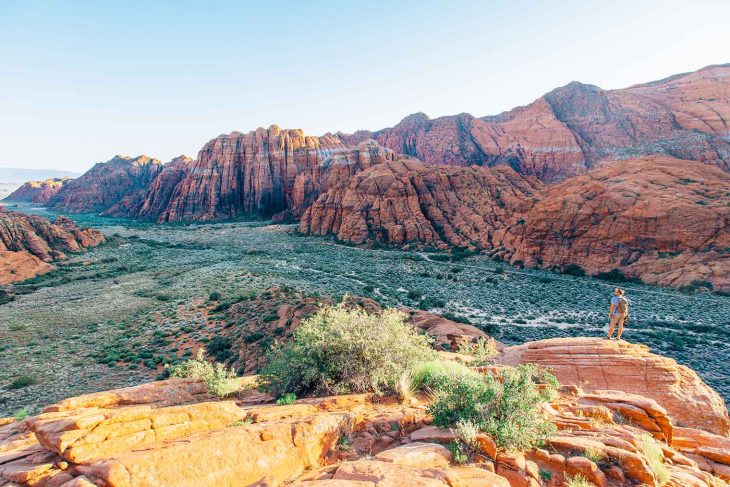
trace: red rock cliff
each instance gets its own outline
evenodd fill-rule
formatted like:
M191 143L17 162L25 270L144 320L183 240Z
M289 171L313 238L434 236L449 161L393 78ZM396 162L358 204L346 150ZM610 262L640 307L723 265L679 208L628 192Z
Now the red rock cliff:
M557 182L586 172L588 168L609 160L653 154L663 154L717 165L727 171L730 167L730 64L710 67L658 81L619 90L606 90L576 82L554 90L529 105L495 116L479 118L466 114L430 119L422 113L407 117L394 127L375 132L361 131L352 135L338 134L350 144L369 137L396 151L433 164L482 165L507 164L524 174L534 175L547 183Z
M72 212L101 212L107 210L124 199L132 197L137 193L145 191L148 186L162 170L163 164L158 160L145 156L140 156L133 158L126 156L116 156L109 161L97 164L83 175L65 185L46 202L51 208Z
M337 185L324 194L303 214L300 229L303 233L319 235L334 234L341 240L359 244L383 243L400 246L430 246L444 248L448 246L465 246L491 249L493 233L503 226L508 215L528 197L543 187L535 178L526 178L505 167L490 169L476 166L468 167L427 165L414 160L400 160L372 167Z
M675 287L687 286L694 281L711 281L717 290L730 290L730 256L726 251L730 245L730 174L710 165L663 156L651 156L642 158L616 162L546 189L527 203L512 220L514 224L504 229L497 238L506 258L512 262L519 260L529 266L561 268L570 263L580 265L589 275L618 269L626 275L650 283Z
M185 175L173 190L168 203L157 217L158 221L174 221L185 220L208 221L233 218L247 214L270 215L288 210L296 213L335 181L368 167L393 158L392 154L371 142L364 142L355 147L348 147L335 136L327 135L320 137L307 136L300 130L283 130L274 125L267 129L260 128L246 134L236 132L213 139L199 153L198 160L188 166ZM150 204L142 209L153 214ZM153 198L149 193L146 201Z
M80 229L68 218L60 217L53 222L41 217L8 211L0 206L0 284L26 279L50 270L52 261L65 258L64 252L78 252L87 247L95 246L105 240L100 232L90 228Z

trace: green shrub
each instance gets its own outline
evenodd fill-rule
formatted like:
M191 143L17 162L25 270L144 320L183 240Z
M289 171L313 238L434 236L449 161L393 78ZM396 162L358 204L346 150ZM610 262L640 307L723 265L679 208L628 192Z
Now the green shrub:
M581 474L577 474L573 476L567 475L565 477L565 482L568 487L595 487L590 481L588 481L586 477Z
M215 357L219 361L227 361L233 354L232 349L232 342L230 338L218 335L216 335L205 346L207 352Z
M579 266L575 264L568 264L562 269L562 273L564 274L581 277L585 275L585 271Z
M322 306L316 314L305 319L294 332L292 340L267 354L268 365L261 374L261 390L279 396L290 391L300 396L311 393L386 392L395 392L398 381L403 372L421 362L435 358L435 353L430 347L430 337L419 335L415 329L404 321L405 315L396 309L387 309L377 314L370 314L360 309L348 309L344 302L334 306Z
M582 456L588 459L597 464L605 459L605 455L601 450L594 447L588 447L582 454Z
M17 421L21 421L30 416L30 411L28 407L24 407L16 412L13 416L13 418Z
M173 378L191 378L198 379L203 381L209 393L218 397L225 397L231 395L239 389L239 385L234 372L227 369L220 363L212 364L204 359L203 354L203 350L199 348L196 358L187 360L177 365L168 366L169 376Z
M494 341L483 337L480 337L475 343L463 344L458 348L458 353L472 356L474 359L471 363L471 365L478 366L490 365L498 352Z
M296 395L292 393L285 393L276 400L276 404L279 405L288 405L293 404L296 400Z
M452 459L455 463L460 464L464 464L468 462L468 456L464 445L457 441L452 441L447 445L447 449L452 453Z
M434 391L446 388L450 383L468 379L481 380L480 374L474 370L461 363L454 361L435 360L422 363L413 368L410 374L412 384L411 389L415 391L419 390L424 391Z
M668 482L671 476L664 462L664 454L662 448L657 441L657 440L648 434L644 434L641 442L638 446L643 451L644 455L656 478L659 485L662 486Z
M534 366L521 365L513 369L502 371L497 379L491 376L477 377L463 376L442 382L436 390L435 400L428 409L433 418L434 425L445 428L452 427L462 421L468 421L476 425L480 431L489 435L502 449L525 451L541 445L557 429L539 409L540 405L554 394L554 389L549 385L539 386L533 380Z
M540 477L543 481L548 482L552 479L553 475L551 471L540 468L539 473Z
M15 390L27 387L33 385L37 383L37 379L35 377L27 375L23 375L15 379L8 385L8 389Z
M212 301L217 301L221 299L221 295L219 292L215 291L209 294L209 300Z

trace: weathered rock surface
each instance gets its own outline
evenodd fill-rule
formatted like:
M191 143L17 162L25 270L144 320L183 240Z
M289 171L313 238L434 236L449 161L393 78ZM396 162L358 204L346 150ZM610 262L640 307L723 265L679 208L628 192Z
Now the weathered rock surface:
M388 148L432 164L489 165L507 164L523 174L536 176L546 183L552 183L585 173L588 169L605 161L652 154L662 154L716 165L726 170L730 169L730 99L727 94L730 83L730 65L708 67L662 80L618 90L603 90L595 86L574 82L554 90L528 105L494 116L478 118L465 114L430 119L421 113L407 117L394 127L375 132L361 131L351 135L337 134L349 144L371 138Z
M132 198L139 193L145 191L148 186L162 170L163 165L160 161L143 155L135 158L118 155L109 161L102 163L97 163L94 167L78 178L73 180L66 184L46 202L49 207L59 210L71 212L103 212L126 198Z
M187 173L195 161L189 157L182 155L165 164L156 176L145 189L132 192L117 203L105 210L103 214L108 215L126 217L138 217L146 219L154 219L167 208L174 190Z
M288 210L296 215L331 184L360 170L393 158L392 153L383 149L373 142L364 142L354 147L345 146L337 137L327 135L322 137L307 136L300 130L286 130L274 125L266 129L261 128L245 134L238 132L220 136L206 144L200 152L197 160L187 165L186 172L173 191L165 208L155 215L160 207L146 203L156 198L152 189L141 212L141 216L154 217L159 221L177 221L184 220L207 221L235 218L242 215L271 215Z
M478 434L470 465L455 466L450 450L442 445L453 440L453 432L431 427L424 397L403 403L393 398L365 394L303 399L287 406L251 405L246 390L225 401L208 396L202 383L189 379L175 379L67 399L46 409L42 414L20 421L0 420L0 485L60 487L235 486L239 485L316 487L339 486L530 487L563 485L567 477L580 474L596 486L660 485L660 468L666 469L669 486L724 487L729 478L730 446L728 438L696 429L676 427L662 404L651 398L621 391L582 392L578 388L563 387L564 392L543 408L559 429L544 448L522 453L501 451L488 435ZM670 386L663 400L678 402L694 392L696 401L686 406L696 413L704 404L696 400L698 391L683 382L684 389ZM615 343L614 360L605 367L623 367L615 361L615 355L636 361L636 351ZM592 375L593 364L577 362L576 369L581 377ZM646 450L649 440L660 448L659 458L650 459ZM517 347L510 347L503 355L514 358ZM656 377L647 369L648 381Z
M617 391L644 396L654 400L668 411L669 417L675 422L726 436L730 433L730 423L727 410L721 397L701 380L694 371L677 363L672 359L650 353L648 347L623 341L613 341L596 338L558 338L526 343L522 345L506 348L496 360L497 364L512 365L523 363L532 363L552 369L561 384L578 386L587 391ZM605 402L616 403L623 401L619 397L611 399L609 395Z
M528 266L562 269L566 264L577 264L590 275L617 269L626 276L662 286L681 287L700 281L710 281L717 290L730 290L730 255L724 250L730 247L730 175L719 168L700 163L663 156L653 156L632 160L615 162L560 184L546 188L516 213L512 225L503 227L496 240L503 250L497 253L513 263L519 261Z
M358 174L336 186L321 196L302 216L300 227L302 233L318 235L334 234L341 240L358 244L381 243L404 247L412 246L445 248L449 246L491 248L494 233L503 227L509 215L526 199L543 187L535 178L524 178L509 168L501 167L490 169L479 167L436 166L410 160L400 160L379 165Z
M337 185L321 196L302 216L300 232L317 235L335 234L340 240L358 244L386 244L402 247L468 247L482 250L513 263L560 270L571 264L580 266L588 275L618 271L624 276L663 286L680 287L709 283L715 290L730 291L730 255L724 250L730 247L730 174L707 164L661 156L649 157L615 162L554 186L544 187L532 178L524 178L507 167L483 168L427 165L414 161L389 162L364 171Z
M66 184L73 180L67 177L54 178L38 181L29 181L6 197L4 201L32 202L40 204L44 204L57 192Z
M6 210L0 206L0 284L26 279L48 271L52 268L51 262L65 258L65 252L79 252L88 247L97 245L105 240L100 232L91 228L79 229L69 218L59 217L53 222L41 217Z

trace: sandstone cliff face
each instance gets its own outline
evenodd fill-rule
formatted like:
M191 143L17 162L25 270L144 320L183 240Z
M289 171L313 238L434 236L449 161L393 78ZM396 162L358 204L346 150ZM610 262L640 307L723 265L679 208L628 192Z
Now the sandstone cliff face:
M52 208L64 211L75 212L103 212L126 198L132 198L135 194L145 191L148 186L162 170L163 166L160 161L146 156L140 156L133 158L126 156L116 156L108 162L96 164L93 168L78 178L65 185L47 201L47 205Z
M73 180L67 177L62 178L52 178L40 181L29 181L5 198L6 201L31 202L40 204L44 204L65 185Z
M588 169L605 161L652 154L665 154L680 158L706 162L730 171L730 65L709 67L663 80L620 90L603 90L597 87L574 82L552 91L529 105L495 116L476 118L466 114L430 119L424 114L410 115L394 127L374 132L361 131L351 135L339 134L341 139L351 144L369 137L396 151L433 164L482 165L508 164L521 173L536 176L546 183L552 183L585 173Z
M283 130L274 125L267 129L261 129L245 134L236 132L218 137L207 144L200 152L197 161L188 165L184 176L176 186L164 208L157 216L158 222L183 220L212 221L253 214L270 215L288 210L297 213L323 190L339 179L353 174L359 170L393 158L391 154L370 141L348 148L336 137L328 135L321 137L305 136L301 130ZM146 203L142 215L154 216L154 205ZM148 194L146 202L156 198L152 194Z
M399 246L427 246L443 248L450 246L490 248L494 232L501 228L508 215L527 198L541 189L542 185L534 178L526 178L505 167L489 169L481 167L433 166L410 160L401 160L379 165L364 171L343 182L321 196L302 216L300 232L317 235L335 234L340 240L358 244L384 243Z
M717 290L730 290L730 257L726 250L730 245L730 175L714 166L662 156L653 156L638 159L616 162L542 191L536 198L527 201L512 220L513 224L502 229L496 240L502 250L500 254L511 262L521 261L528 266L561 268L570 263L580 265L589 275L618 269L625 275L663 286L682 287L697 281L711 281Z
M87 247L96 246L104 240L100 232L90 228L80 229L70 220L61 216L53 222L41 217L8 211L0 206L0 285L32 277L52 269L51 261L65 258L64 252L78 252Z
M358 244L384 243L400 247L434 247L463 246L482 250L513 263L520 262L527 266L561 270L569 264L576 264L592 275L617 269L627 276L663 286L682 287L704 281L712 283L716 290L730 290L730 239L729 174L710 165L663 156L648 157L615 162L555 186L546 187L505 167L485 168L424 165L413 161L387 163L362 172L325 193L303 214L300 232L317 235L335 234L341 240Z
M102 213L106 215L126 217L138 217L146 219L154 219L167 208L174 190L184 177L189 169L195 162L192 158L182 155L163 165L161 169L153 180L145 188L132 192Z

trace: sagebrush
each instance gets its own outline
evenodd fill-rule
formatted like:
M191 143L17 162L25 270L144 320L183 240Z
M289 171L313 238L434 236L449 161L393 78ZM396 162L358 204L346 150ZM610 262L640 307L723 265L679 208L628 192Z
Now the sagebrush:
M212 364L204 359L203 350L199 349L197 353L196 358L187 360L177 365L168 366L169 376L175 378L191 378L198 379L203 381L209 393L218 397L225 397L230 395L237 391L240 387L236 375L233 371L228 369L221 363Z
M459 375L441 382L435 393L435 399L428 409L433 418L434 425L444 428L449 428L464 422L468 422L476 426L479 431L488 434L501 449L525 451L542 445L546 439L556 431L556 427L540 409L541 404L553 397L554 389L548 384L537 384L533 379L535 365L521 365L517 367L500 372L499 377Z
M268 365L260 375L260 389L277 397L288 392L301 396L309 394L333 394L362 392L395 393L398 382L403 373L419 363L433 359L436 355L431 346L431 340L428 336L420 334L409 324L405 322L405 314L395 309L387 309L379 313L369 313L359 308L349 307L344 301L337 305L322 306L316 314L304 320L295 331L292 340L267 355Z

